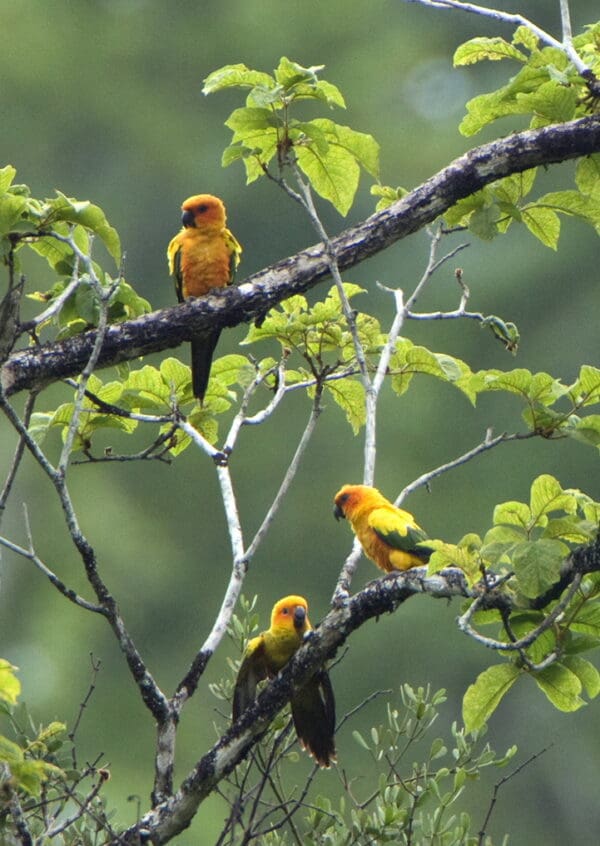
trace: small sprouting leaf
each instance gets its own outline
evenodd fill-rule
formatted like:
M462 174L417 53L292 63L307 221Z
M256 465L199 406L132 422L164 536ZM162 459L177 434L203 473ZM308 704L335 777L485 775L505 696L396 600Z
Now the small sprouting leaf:
M600 402L600 369L589 365L583 365L580 370L579 376L576 382L568 388L569 393L574 403L578 406L585 406Z
M516 681L520 674L518 669L513 663L506 663L492 666L480 674L476 680L467 690L463 699L463 707L462 712L465 729L470 732L481 729L498 706L500 702Z

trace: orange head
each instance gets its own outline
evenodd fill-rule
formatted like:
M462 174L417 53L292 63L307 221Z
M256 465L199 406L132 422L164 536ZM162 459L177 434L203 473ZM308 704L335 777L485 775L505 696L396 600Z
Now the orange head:
M295 595L290 595L280 600L274 605L271 616L271 629L293 629L301 636L312 628L308 619L307 608L308 610L307 602L303 597Z
M334 516L338 519L346 518L352 521L362 513L385 504L390 504L376 488L364 485L351 485L347 484L340 489L334 498Z
M226 213L224 205L219 198L209 194L199 194L187 198L182 205L182 223L185 228L196 228L207 229L212 228L220 230L225 227L226 219Z

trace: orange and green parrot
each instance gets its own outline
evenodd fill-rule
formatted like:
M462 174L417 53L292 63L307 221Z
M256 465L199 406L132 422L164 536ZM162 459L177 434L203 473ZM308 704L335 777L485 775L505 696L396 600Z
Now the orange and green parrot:
M221 200L209 194L197 194L186 199L182 205L182 229L170 242L167 252L170 274L174 277L176 291L179 302L207 294L211 289L225 287L233 282L235 271L239 263L242 249L237 240L226 226L226 210ZM199 334L191 340L191 362L193 395L202 403L207 389L213 355L220 333L220 329L212 329Z
M410 513L397 507L383 496L376 488L364 485L344 485L334 497L334 515L337 519L344 518L348 519L366 554L378 567L387 573L397 570L405 570L426 564L433 550L418 543L427 540L427 536Z
M273 678L288 662L304 641L306 634L313 629L308 618L307 602L303 597L292 595L279 600L272 609L270 628L249 641L238 674L234 690L232 714L234 722L255 699L257 684L267 678ZM321 767L328 767L335 758L334 734L335 730L335 700L329 676L325 669L319 669L291 699L292 717L298 738L303 748L311 755Z

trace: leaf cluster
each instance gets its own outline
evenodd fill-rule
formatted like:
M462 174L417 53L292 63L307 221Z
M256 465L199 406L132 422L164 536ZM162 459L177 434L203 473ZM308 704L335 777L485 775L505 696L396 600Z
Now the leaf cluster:
M299 105L311 101L328 108L345 108L344 97L335 85L318 77L324 66L304 67L284 57L272 74L250 69L243 64L227 65L211 73L204 81L203 94L209 94L229 88L248 89L245 107L234 110L225 123L233 133L232 144L224 150L222 161L224 167L239 159L244 162L248 184L268 173L271 162L276 161L278 177L288 165L297 166L320 196L329 201L342 215L346 215L352 204L358 185L361 167L377 180L379 171L379 147L373 137L326 118L301 119L295 116Z
M77 766L72 734L68 737L65 723L55 721L45 726L36 726L23 702L19 704L20 684L15 672L17 668L0 658L0 717L7 726L14 739L0 733L0 841L7 844L27 842L56 842L68 846L91 846L108 840L111 832L103 798L99 794L99 787L109 776L107 771L97 769L95 765ZM32 839L25 842L25 832ZM89 783L96 782L89 790Z
M497 632L494 646L507 662L486 669L464 695L463 718L467 729L478 729L486 722L515 682L524 676L530 676L555 707L563 711L574 711L585 705L584 693L591 699L600 694L600 671L581 654L600 647L600 576L595 572L584 576L578 591L568 601L557 598L538 609L532 601L545 595L560 579L562 568L573 550L595 539L600 519L600 504L577 489L563 489L555 478L546 474L535 479L531 487L529 502L509 501L495 506L492 526L482 539L474 534L467 535L456 545L433 541L434 552L429 566L433 573L451 565L462 568L474 584L483 575L484 583L492 572L505 579L504 590L514 609L508 616L497 611L479 611L473 616L478 626L493 625ZM514 644L523 642L523 647L503 651L502 644ZM560 601L560 615L555 613Z
M541 45L536 35L528 28L519 26L510 43L500 37L477 37L461 45L455 52L454 63L458 68L484 61L514 61L521 67L506 85L490 93L480 95L467 102L467 113L459 128L464 135L472 136L498 119L515 116L529 117L529 127L536 128L568 121L589 113L595 106L589 93L588 83L574 67L565 52L557 47ZM536 199L528 199L536 180L537 170L533 169L498 181L455 205L444 217L450 226L466 226L479 237L488 240L506 231L512 223L521 223L546 246L556 249L561 227L561 216L575 217L591 225L600 233L600 160L597 154L578 161L575 176L576 188L544 194ZM584 59L593 75L600 71L600 24L595 24L573 39L573 46Z

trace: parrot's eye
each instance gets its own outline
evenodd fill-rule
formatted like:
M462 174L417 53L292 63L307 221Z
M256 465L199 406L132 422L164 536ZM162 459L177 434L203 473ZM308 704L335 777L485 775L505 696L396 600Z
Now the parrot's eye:
M282 610L282 613L286 615L289 614L289 609L286 607L285 606Z
M197 205L196 212L200 214L205 212L208 210L209 206L206 204L202 204L198 206Z
M339 502L342 503L346 503L348 500L350 495L348 493L344 493L339 499Z

